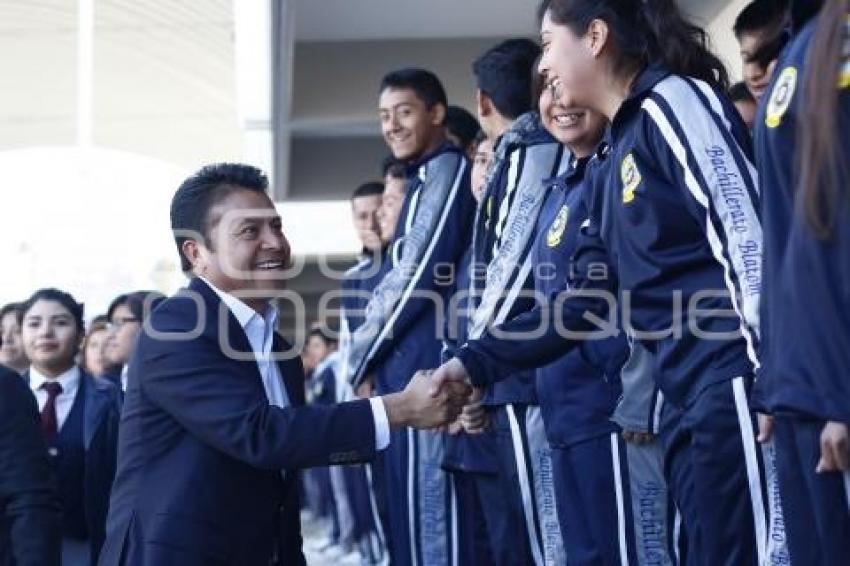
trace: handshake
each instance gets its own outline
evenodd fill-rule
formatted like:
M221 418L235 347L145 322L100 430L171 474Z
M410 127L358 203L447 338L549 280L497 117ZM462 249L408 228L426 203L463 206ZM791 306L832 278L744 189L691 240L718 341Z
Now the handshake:
M465 416L470 423L470 429L475 429L479 414L480 396L472 387L463 365L457 359L452 359L436 370L421 370L416 373L403 391L383 396L390 427L408 426L423 429L437 429L447 427L461 417L462 422Z

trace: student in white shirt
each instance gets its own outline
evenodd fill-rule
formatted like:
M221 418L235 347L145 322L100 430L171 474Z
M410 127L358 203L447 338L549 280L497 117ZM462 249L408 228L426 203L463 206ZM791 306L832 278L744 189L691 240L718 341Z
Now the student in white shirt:
M68 293L55 289L40 289L24 303L22 310L22 336L24 348L32 366L24 375L37 402L42 428L50 457L55 467L63 510L63 564L70 566L95 564L105 536L105 524L110 490L115 470L120 403L117 389L107 381L89 375L77 365L75 360L84 334L83 307Z

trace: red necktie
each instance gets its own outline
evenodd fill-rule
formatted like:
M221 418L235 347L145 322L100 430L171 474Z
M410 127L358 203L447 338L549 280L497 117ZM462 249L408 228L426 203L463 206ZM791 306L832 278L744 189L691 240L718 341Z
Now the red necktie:
M46 382L40 387L47 392L47 400L41 413L41 422L43 434L48 445L53 445L58 434L58 422L55 403L57 397L62 391L61 385L57 382Z

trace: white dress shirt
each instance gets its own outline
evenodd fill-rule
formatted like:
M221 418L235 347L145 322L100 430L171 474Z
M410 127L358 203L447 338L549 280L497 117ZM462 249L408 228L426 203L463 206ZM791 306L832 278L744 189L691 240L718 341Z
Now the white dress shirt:
M129 364L124 364L121 371L120 376L120 381L121 391L126 393L128 386L128 382Z
M29 371L29 385L37 401L39 412L43 411L48 398L47 391L40 387L47 381L57 381L62 387L62 392L57 395L55 402L57 421L57 431L61 430L72 408L79 386L81 375L80 369L76 365L52 380L42 374L32 365Z
M233 314L245 332L255 356L264 387L270 404L283 408L290 404L284 382L280 374L278 365L271 352L278 311L270 302L264 317L238 298L217 288L205 278L201 278L220 298ZM383 450L389 445L390 439L389 423L384 404L380 397L370 398L375 427L376 450Z

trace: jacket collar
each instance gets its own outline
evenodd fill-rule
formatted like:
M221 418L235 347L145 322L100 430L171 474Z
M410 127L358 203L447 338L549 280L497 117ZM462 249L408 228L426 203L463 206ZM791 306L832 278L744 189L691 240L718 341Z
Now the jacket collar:
M78 394L84 395L85 405L84 436L85 449L88 450L96 433L107 416L111 408L117 409L118 392L113 385L103 380L96 378L81 370L80 390Z
M208 312L206 324L207 331L217 338L221 336L223 329L229 338L230 347L239 353L248 353L253 351L244 330L230 309L225 306L217 293L206 283L198 277L192 277L187 290L198 294L204 299ZM293 380L298 379L303 379L303 376L293 375L292 367L297 364L288 364L283 361L278 361L279 372L284 382L291 404L302 404L303 395L297 394L299 390ZM273 337L273 352L281 352L287 345L275 330ZM262 381L258 366L255 362L251 361L251 369L262 388ZM225 310L227 314L226 319L222 319L221 314Z
M610 128L610 136L615 142L619 137L620 131L623 126L635 113L639 111L644 99L648 97L653 88L672 73L659 63L653 63L642 70L636 77L629 94L623 102L612 120Z
M417 160L408 163L407 168L408 177L410 178L419 175L421 176L421 171L429 161L444 153L462 153L462 151L451 143L447 141L443 141L435 150L425 154Z

